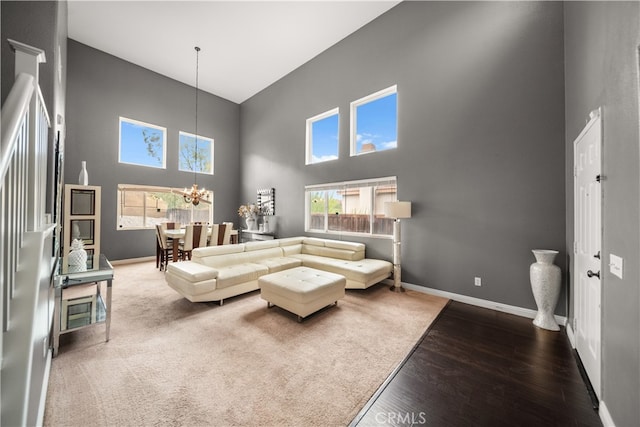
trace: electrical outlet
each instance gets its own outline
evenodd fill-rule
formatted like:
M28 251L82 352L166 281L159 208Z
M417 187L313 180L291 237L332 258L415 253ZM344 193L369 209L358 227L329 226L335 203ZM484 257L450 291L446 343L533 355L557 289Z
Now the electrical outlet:
M477 286L482 286L481 279L481 277L475 277L474 280L474 285Z

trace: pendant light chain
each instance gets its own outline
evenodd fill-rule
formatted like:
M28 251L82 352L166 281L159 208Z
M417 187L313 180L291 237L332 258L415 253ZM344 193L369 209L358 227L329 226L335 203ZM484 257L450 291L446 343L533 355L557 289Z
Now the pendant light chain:
M198 96L199 88L198 90L199 82L199 53L201 49L197 46L195 47L196 55L196 75L195 88L196 92L195 97L195 148L193 169L194 175L194 183L190 191L184 190L183 194L183 198L186 203L191 203L196 207L200 202L200 200L206 197L206 191L204 188L199 190L197 185L198 145Z
M195 87L196 91L195 98L195 153L194 176L194 183L197 184L197 171L196 171L198 159L198 94L199 72L199 53L201 49L197 46L195 47L196 53L196 76L195 83L196 83Z

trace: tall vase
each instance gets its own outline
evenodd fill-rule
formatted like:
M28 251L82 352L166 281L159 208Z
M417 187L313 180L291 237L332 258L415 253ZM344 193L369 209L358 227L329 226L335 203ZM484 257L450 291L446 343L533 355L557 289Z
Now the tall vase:
M246 221L248 230L256 230L256 218L252 216L248 216L250 217L246 217Z
M537 314L532 323L541 328L554 331L558 331L560 329L554 317L555 308L559 298L561 283L561 272L559 267L552 263L559 252L554 250L532 250L537 261L530 266L530 277L531 287L538 310Z
M82 161L81 171L80 171L78 180L78 184L80 185L84 185L84 186L88 185L88 173L86 167L86 161Z

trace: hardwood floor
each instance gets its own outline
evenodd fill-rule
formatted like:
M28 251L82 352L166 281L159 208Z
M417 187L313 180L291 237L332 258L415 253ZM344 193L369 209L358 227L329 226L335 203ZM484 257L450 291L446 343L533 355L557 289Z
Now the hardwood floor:
M352 426L392 425L459 426L602 426L599 416L593 408L586 386L580 374L573 351L564 331L553 332L535 328L530 319L451 301L411 353L352 422Z

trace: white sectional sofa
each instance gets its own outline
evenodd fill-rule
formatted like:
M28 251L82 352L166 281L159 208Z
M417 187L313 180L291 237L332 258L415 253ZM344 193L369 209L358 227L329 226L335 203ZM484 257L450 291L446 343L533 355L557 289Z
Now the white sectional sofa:
M365 258L365 245L360 243L305 237L293 237L266 241L249 242L242 244L205 247L194 249L191 261L170 263L166 271L166 280L170 287L192 302L218 301L222 304L224 299L259 289L258 280L260 276L300 266L308 267L345 276L347 289L364 289L389 277L393 270L393 266L389 261Z

